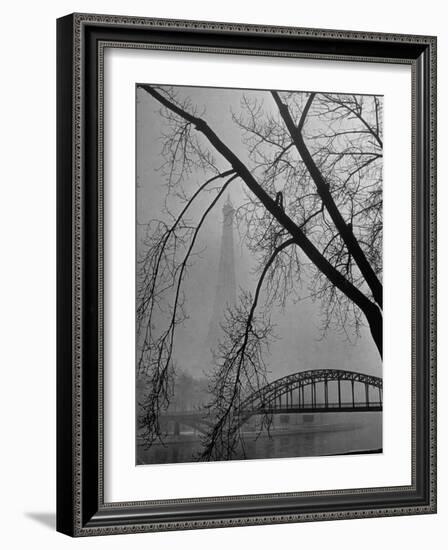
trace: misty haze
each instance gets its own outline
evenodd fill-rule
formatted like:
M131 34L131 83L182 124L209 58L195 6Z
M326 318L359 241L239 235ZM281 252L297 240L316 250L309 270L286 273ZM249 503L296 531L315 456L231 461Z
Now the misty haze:
M320 92L245 90L154 85L143 83L136 86L137 259L136 272L136 464L333 455L382 451L382 144L383 97Z

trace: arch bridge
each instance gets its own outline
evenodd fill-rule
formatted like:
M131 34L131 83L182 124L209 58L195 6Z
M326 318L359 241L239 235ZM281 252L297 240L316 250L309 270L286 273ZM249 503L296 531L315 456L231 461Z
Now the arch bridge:
M239 414L242 426L252 416L264 414L324 413L351 412L377 412L382 411L382 378L352 371L333 369L317 369L298 372L282 377L264 386L247 397L239 406ZM204 411L169 411L162 416L162 420L174 422L177 426L181 424L192 427L202 432L213 424L212 419L204 416Z
M244 416L249 415L268 413L327 412L376 411L382 411L382 378L357 372L351 371L331 369L318 369L298 372L278 379L257 390L241 403L240 410Z

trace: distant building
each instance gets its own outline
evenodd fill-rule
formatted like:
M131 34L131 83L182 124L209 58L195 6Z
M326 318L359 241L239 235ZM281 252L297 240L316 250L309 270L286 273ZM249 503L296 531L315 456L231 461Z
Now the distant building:
M215 349L222 335L221 325L224 319L224 315L227 308L236 303L236 291L233 230L235 210L228 195L226 203L223 206L222 234L220 252L216 289L213 312L210 322L208 334L208 348Z

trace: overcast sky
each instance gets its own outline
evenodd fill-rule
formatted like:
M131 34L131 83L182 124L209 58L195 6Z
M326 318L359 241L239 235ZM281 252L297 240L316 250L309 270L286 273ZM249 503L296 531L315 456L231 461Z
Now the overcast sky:
M275 333L279 337L272 345L266 362L269 366L271 380L293 372L316 368L340 368L382 376L381 361L368 329L363 329L360 338L349 343L341 334L331 332L321 340L321 327L320 304L304 299L296 303L290 302L284 311L277 310L273 311L272 319L276 325ZM208 353L207 337L209 324L213 313L213 306L216 287L222 225L222 205L228 196L226 192L205 224L198 240L196 250L203 250L191 268L185 286L189 319L176 332L175 360L178 366L199 377L207 367L204 363ZM137 89L137 218L140 225L155 218L164 219L162 209L165 193L163 176L158 168L161 164L162 133L165 125L159 113L160 105L143 90ZM246 148L243 144L241 130L231 121L231 111L240 112L241 90L184 87L179 89L181 94L187 96L205 112L203 116L223 141L245 161L247 157ZM235 229L236 286L254 292L257 280L251 271L256 263L240 240ZM230 187L230 198L236 209L243 199L243 185L240 180L235 180ZM192 191L207 178L193 173L184 186ZM268 110L272 101L268 92L258 91L243 92L264 100ZM137 230L137 255L142 249L141 237L144 232ZM301 296L305 298L308 292L305 280L300 289ZM228 170L228 163L222 162L222 167ZM198 203L199 208L207 203ZM177 204L172 203L174 211Z

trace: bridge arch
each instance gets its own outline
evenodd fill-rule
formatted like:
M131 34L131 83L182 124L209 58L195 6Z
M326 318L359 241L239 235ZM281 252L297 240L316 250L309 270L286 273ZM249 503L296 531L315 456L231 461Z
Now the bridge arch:
M373 412L382 411L382 378L357 372L337 369L316 369L294 373L272 381L250 395L238 406L239 426L244 425L253 415L266 414L316 412L328 413L341 412ZM195 411L170 411L163 415L163 420L177 422L192 427L203 433L213 425L213 421L201 410ZM328 388L330 384L336 385L338 399L334 402L330 402ZM344 401L342 397L341 384L349 384L351 399ZM316 390L317 384L324 384L324 398L322 402L318 401ZM355 384L361 384L364 388L363 400L359 399L359 393L355 395ZM308 396L304 395L307 387L311 389Z
M337 369L316 369L294 373L275 380L256 391L245 399L240 405L240 409L244 416L269 412L296 412L311 410L326 412L335 411L339 409L348 410L382 410L382 378L353 371ZM351 399L344 402L341 392L341 385L349 383ZM335 402L330 402L328 389L330 384L336 385L338 398ZM323 384L324 394L323 402L318 403L316 388L318 384ZM355 384L361 384L364 388L364 396L362 401L355 394ZM304 395L306 387L310 387L309 396Z

